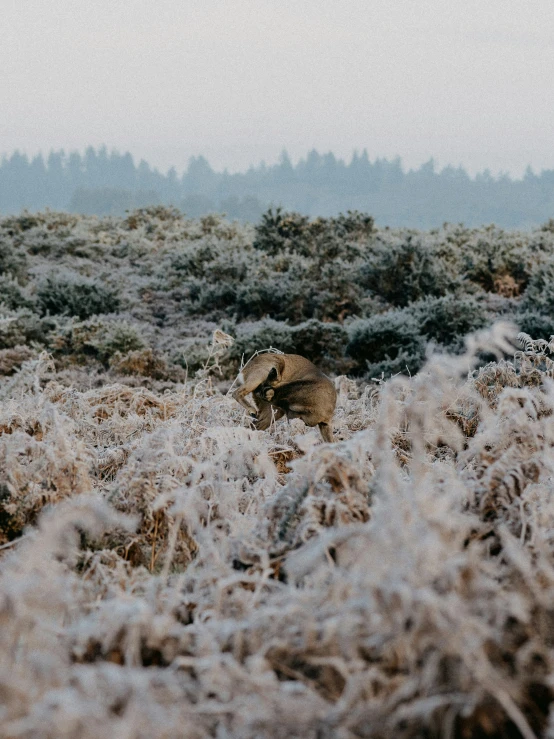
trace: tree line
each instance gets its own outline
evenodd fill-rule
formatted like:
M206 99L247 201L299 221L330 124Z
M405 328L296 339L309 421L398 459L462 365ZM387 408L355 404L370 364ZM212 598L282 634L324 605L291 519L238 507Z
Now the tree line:
M213 212L225 212L229 217L255 222L269 206L276 205L311 216L332 216L352 209L370 213L379 225L404 226L428 229L450 222L473 226L493 222L506 228L524 228L540 224L554 217L554 170L544 170L538 175L529 168L520 180L504 174L495 177L487 170L472 177L462 168L449 166L439 170L432 159L417 169L405 170L399 158L370 160L367 151L355 152L348 163L330 153L321 154L314 150L294 165L285 151L275 165L261 164L242 173L216 172L202 155L191 158L187 170L180 176L174 167L164 174L143 160L136 164L131 154L88 147L84 153L53 151L45 158L40 154L32 158L20 152L4 155L0 161L0 214L48 208L87 214L122 214L129 209L159 204L176 206L191 217Z

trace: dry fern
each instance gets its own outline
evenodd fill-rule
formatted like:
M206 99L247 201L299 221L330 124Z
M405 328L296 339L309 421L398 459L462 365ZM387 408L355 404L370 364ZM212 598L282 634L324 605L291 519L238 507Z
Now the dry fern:
M299 422L278 423L268 433L253 431L239 406L215 388L209 368L167 394L115 383L89 389L66 386L47 357L29 361L8 381L11 397L0 409L0 455L6 477L2 487L0 593L0 682L3 734L17 737L181 736L186 736L301 737L532 736L553 735L552 593L554 586L554 442L550 344L522 337L522 351L514 353L512 327L501 326L472 338L460 357L431 355L420 374L369 387L338 377L337 444L324 445ZM496 352L497 360L473 372L477 355L484 350ZM220 338L213 339L215 362L222 360Z

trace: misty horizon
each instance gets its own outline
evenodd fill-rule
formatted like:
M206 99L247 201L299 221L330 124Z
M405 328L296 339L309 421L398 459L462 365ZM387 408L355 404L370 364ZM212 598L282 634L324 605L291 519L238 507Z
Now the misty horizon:
M218 166L212 162L205 152L200 152L190 155L185 165L180 167L173 163L164 166L135 154L128 148L123 149L103 143L97 146L90 144L77 149L70 149L65 147L40 150L31 153L19 147L9 151L0 151L0 162L8 160L13 156L23 156L29 163L39 159L46 161L52 154L67 157L76 154L84 158L88 149L93 149L98 152L104 152L107 156L130 157L134 165L147 164L151 171L167 177L173 169L179 177L185 175L191 164L198 160L205 160L215 173L232 175L245 174L250 170L277 167L286 156L294 168L307 162L310 155L314 153L321 157L332 156L339 165L349 166L356 157L366 157L371 163L384 162L397 164L405 174L409 174L431 166L437 174L450 170L463 171L472 181L481 176L489 176L496 180L507 178L514 182L523 180L530 171L537 175L554 171L554 166L534 166L529 162L524 165L520 173L514 173L505 168L497 170L486 165L479 169L473 170L462 163L442 162L433 155L422 161L411 165L405 164L405 158L399 153L389 156L375 154L371 157L369 147L353 148L348 155L342 156L333 150L321 151L313 147L298 155L292 156L288 147L283 147L277 156L270 160L266 158L236 167Z
M276 164L261 164L239 173L215 170L203 155L191 158L186 170L180 174L173 168L163 174L142 159L137 164L131 154L90 146L83 152L50 152L46 159L41 154L31 158L18 153L0 159L0 213L15 214L23 210L37 211L46 208L93 215L121 215L134 209L160 205L176 207L191 218L214 213L224 213L232 219L257 223L268 208L277 207L311 217L330 217L350 211L358 211L372 215L378 225L402 226L429 229L450 221L474 227L493 222L503 228L531 228L549 222L554 212L554 170L543 170L538 175L529 167L522 179L513 180L506 174L495 178L486 170L472 178L464 168L445 167L439 170L432 159L417 169L403 169L400 158L371 160L366 150L354 153L348 162L331 153L319 154L314 148L294 164L285 150Z

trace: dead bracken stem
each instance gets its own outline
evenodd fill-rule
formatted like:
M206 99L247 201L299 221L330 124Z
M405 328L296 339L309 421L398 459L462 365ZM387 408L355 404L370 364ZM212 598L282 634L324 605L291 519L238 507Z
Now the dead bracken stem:
M156 545L158 529L159 521L159 515L157 511L154 515L154 530L152 540L152 547L150 563L150 572L153 572L155 564L156 558Z

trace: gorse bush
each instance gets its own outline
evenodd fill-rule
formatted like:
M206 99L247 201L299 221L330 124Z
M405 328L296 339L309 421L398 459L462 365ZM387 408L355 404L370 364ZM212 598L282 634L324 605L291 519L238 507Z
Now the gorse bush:
M8 274L0 274L0 302L11 310L16 310L20 308L33 308L33 302L19 283L14 277Z
M93 358L108 365L110 359L116 355L124 355L130 352L146 348L146 343L136 327L124 321L106 321L98 319L90 319L82 322L72 321L62 327L58 332L51 335L50 346L55 355L70 355L78 361L82 362L89 358Z
M546 314L539 311L525 311L523 310L514 316L514 321L522 331L528 334L546 339L554 335L554 314Z
M399 373L416 373L424 363L426 343L432 342L452 351L461 350L465 336L485 326L488 322L487 311L473 298L448 295L438 298L429 298L414 302L407 308L389 311L364 320L355 321L348 325L349 340L345 352L354 360L356 373L372 377L389 376Z
M47 342L49 333L53 328L53 323L47 319L42 319L36 314L27 308L23 308L16 310L9 310L0 303L0 349L6 349L18 346L39 344L44 346Z
M551 268L554 258L554 233L546 228L528 232L506 232L494 227L471 229L451 224L430 232L377 228L370 216L354 212L332 218L311 219L279 209L268 211L256 227L227 222L218 216L189 220L174 209L155 208L132 212L125 218L89 218L56 214L30 214L0 221L0 245L6 267L0 281L6 310L27 310L28 327L7 339L10 348L32 342L50 347L55 357L66 366L94 361L109 373L111 352L76 339L72 351L74 325L109 315L108 323L127 324L135 333L127 352L150 350L167 362L167 377L178 377L180 369L200 370L214 329L223 322L236 327L235 333L241 342L241 323L277 322L268 324L284 346L302 354L302 346L333 372L354 371L360 378L416 371L425 359L425 346L429 341L455 352L463 348L463 336L500 318L509 318L533 335L548 337L551 332ZM329 344L316 349L305 334L301 343L293 329L309 322L312 327L325 323ZM245 353L276 343L262 331L262 347L249 343ZM235 356L221 372L230 380L237 360ZM55 318L44 331L38 315ZM157 378L165 373L151 370Z
M427 340L431 340L452 350L462 346L464 336L484 327L488 322L486 310L475 298L451 294L436 298L428 298L415 302L409 309L419 325L419 331Z
M535 267L531 274L521 302L521 306L522 310L537 310L546 315L554 316L554 259L551 259L546 262Z
M114 289L109 287L97 280L83 278L79 275L69 273L64 275L49 276L37 286L37 298L40 308L44 314L76 316L80 319L86 319L98 314L115 312L119 309L120 301Z
M366 252L364 263L360 269L361 284L373 293L380 296L395 306L403 306L427 296L441 296L455 288L459 278L456 274L454 260L450 261L447 255L443 255L443 247L424 243L419 234L408 233L402 241L392 243L388 242L378 241Z
M256 227L256 236L253 243L254 248L262 251L273 257L288 251L304 257L311 257L324 261L335 258L341 255L350 256L357 254L356 243L366 241L374 232L374 221L372 217L356 212L349 212L336 218L319 218L312 220L297 213L284 213L281 208L269 211L262 216L260 224Z
M374 316L368 319L353 322L349 327L349 340L345 352L354 362L353 372L358 375L378 378L383 374L387 377L399 373L416 373L421 366L425 355L425 343L420 331L420 326L416 318L406 310L397 310Z
M26 274L28 264L25 251L18 247L21 238L15 238L12 232L3 223L0 229L0 274L4 274L17 278L23 278Z
M501 292L506 290L508 286L512 295L518 295L525 289L535 264L544 257L543 242L539 239L529 244L524 243L518 234L509 234L491 225L479 233L468 232L467 242L460 251L461 263L460 271L472 282L488 292Z

